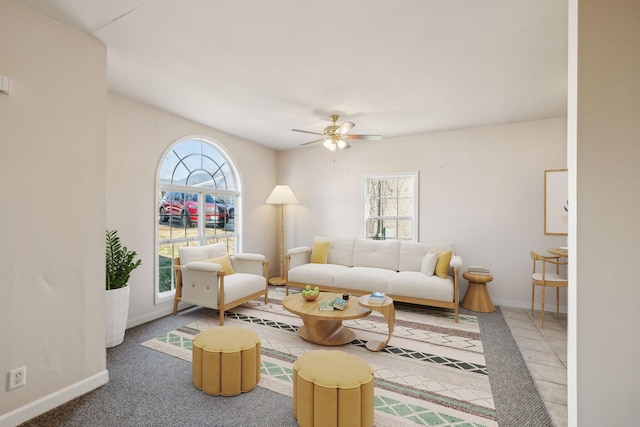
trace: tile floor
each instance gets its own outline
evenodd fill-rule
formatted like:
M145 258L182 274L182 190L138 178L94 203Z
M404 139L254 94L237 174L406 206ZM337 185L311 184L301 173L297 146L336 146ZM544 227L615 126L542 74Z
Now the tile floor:
M567 321L566 314L561 313L559 319L555 318L555 313L545 311L545 322L544 329L540 329L540 311L534 312L534 317L531 316L531 310L501 306L500 308L533 378L544 402L554 422L556 427L563 427L568 425L567 398Z

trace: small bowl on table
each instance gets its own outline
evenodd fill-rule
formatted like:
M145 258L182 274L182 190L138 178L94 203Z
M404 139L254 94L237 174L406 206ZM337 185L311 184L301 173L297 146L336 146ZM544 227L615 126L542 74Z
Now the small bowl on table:
M302 294L303 298L308 301L312 301L316 299L319 295L319 292L311 295L308 295Z

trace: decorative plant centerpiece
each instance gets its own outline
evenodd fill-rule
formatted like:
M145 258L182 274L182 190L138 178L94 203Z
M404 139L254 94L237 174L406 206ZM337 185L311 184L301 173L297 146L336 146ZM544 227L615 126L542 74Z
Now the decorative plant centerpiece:
M116 229L111 231L106 230L106 292L106 347L112 347L123 342L128 315L129 301L129 289L128 282L131 272L143 263L140 259L135 260L137 253L122 245Z

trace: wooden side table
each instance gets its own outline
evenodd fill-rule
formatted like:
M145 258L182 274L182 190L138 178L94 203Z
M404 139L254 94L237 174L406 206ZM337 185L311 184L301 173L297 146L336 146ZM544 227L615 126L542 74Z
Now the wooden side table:
M462 274L464 278L469 281L469 286L461 303L463 307L469 310L479 312L494 312L495 308L489 295L486 284L492 281L493 277L489 275L474 274L466 272Z
M366 348L371 351L379 351L385 348L391 337L394 329L395 321L395 312L393 299L387 296L385 297L385 301L381 304L371 304L368 300L370 295L363 295L358 300L358 304L363 307L381 313L387 321L388 329L388 338L384 341L379 341L369 340L366 345Z

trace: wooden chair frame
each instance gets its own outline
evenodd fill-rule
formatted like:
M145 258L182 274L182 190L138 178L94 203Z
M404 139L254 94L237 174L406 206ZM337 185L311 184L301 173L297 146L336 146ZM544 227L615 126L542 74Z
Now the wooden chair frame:
M532 282L532 317L534 312L535 292L535 286L542 286L541 317L541 328L544 329L545 287L556 287L556 318L559 318L559 291L561 287L568 287L568 279L560 277L560 265L568 265L568 261L561 261L562 257L554 255L550 256L546 256L540 255L533 251L530 251L530 256L533 261ZM541 271L536 271L537 262L541 262ZM547 270L548 263L554 271L549 273ZM535 275L540 274L539 278Z

